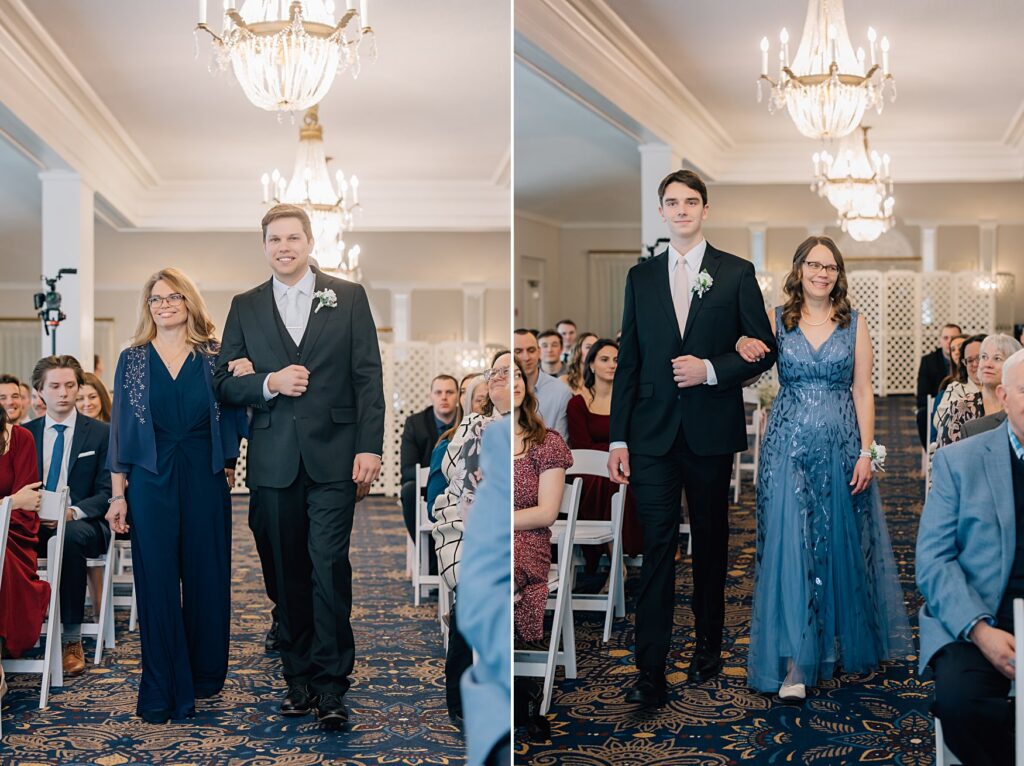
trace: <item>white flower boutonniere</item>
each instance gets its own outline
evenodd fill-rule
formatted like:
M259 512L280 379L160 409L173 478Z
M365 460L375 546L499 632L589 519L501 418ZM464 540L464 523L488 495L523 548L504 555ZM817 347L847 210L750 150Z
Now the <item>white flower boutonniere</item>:
M313 296L318 302L314 312L317 313L322 307L333 308L337 307L337 297L335 293L332 289L327 289L314 292Z
M702 269L699 273L693 285L691 285L691 293L696 292L698 298L702 298L705 292L709 291L713 285L713 279L706 269Z

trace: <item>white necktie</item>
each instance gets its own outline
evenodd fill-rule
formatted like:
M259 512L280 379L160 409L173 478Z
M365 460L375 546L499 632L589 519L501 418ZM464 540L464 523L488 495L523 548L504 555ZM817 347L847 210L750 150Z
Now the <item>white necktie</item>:
M285 315L284 319L286 328L297 346L300 345L304 330L303 321L299 304L300 296L300 291L297 285L287 288L285 296L286 304Z
M672 288L672 295L680 336L684 337L686 323L689 307L689 284L685 260L680 258L677 263Z

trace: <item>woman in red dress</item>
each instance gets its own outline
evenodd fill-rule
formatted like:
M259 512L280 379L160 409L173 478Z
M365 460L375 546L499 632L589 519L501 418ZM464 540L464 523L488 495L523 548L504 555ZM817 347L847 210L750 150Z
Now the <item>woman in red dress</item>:
M38 578L36 546L40 521L38 514L40 498L35 445L31 434L24 428L9 423L5 412L0 407L0 498L12 497L12 511L0 586L0 648L16 658L37 642L49 603L50 585ZM0 671L0 693L7 690Z
M600 339L593 344L583 364L583 391L571 399L567 406L569 445L572 449L609 451L610 412L613 383L617 363L618 345L610 339ZM600 477L584 477L579 513L579 519L609 520L611 515L611 498L619 488L608 479ZM642 530L636 514L635 502L631 493L627 492L623 526L623 551L630 556L640 555L643 550ZM583 551L586 563L585 574L593 574L608 546L583 546Z

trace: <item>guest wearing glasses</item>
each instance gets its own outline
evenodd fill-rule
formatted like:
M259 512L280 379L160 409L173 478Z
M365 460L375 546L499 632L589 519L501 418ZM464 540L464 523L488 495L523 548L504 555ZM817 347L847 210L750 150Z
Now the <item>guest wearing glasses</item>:
M1004 406L995 389L1000 383L1003 364L1007 358L1021 348L1021 344L1010 336L996 333L985 338L980 347L978 370L978 377L981 384L980 391L968 397L962 397L951 403L949 414L949 424L945 433L946 441L939 443L940 447L959 440L963 437L963 428L969 422L1002 412Z
M987 335L980 334L971 336L965 340L961 348L963 368L966 372L966 382L955 381L949 384L943 397L936 409L933 421L936 431L935 448L951 443L948 432L951 420L951 408L953 403L962 399L971 399L981 391L981 382L978 374L979 369L981 346Z

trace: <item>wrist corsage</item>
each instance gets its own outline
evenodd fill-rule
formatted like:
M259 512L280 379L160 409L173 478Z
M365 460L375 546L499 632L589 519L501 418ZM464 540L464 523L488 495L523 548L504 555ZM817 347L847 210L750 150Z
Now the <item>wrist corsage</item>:
M885 446L877 443L876 441L872 441L869 449L860 451L860 457L866 457L871 459L871 468L873 472L881 471L884 472L884 465L887 455L887 451Z

